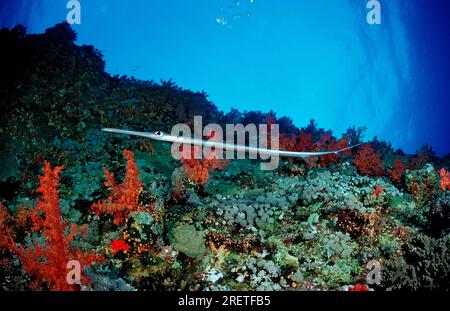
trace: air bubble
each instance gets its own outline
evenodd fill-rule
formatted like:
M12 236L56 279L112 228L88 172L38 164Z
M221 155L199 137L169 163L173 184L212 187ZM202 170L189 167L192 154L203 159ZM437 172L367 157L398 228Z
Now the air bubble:
M255 3L255 0L245 0L241 6L241 0L227 0L231 6L224 5L220 7L220 15L216 19L217 24L230 28L241 19L245 17L249 17L254 14L251 12L253 4Z
M216 18L216 22L221 25L227 25L228 23L227 18L223 16L220 16Z

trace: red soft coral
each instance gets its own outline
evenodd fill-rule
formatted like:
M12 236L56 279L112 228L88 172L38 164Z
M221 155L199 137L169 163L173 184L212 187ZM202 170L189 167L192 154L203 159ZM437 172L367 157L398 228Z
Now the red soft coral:
M265 119L267 127L267 148L271 149L271 143L272 133L271 128L272 130L272 125L276 124L276 118L274 115L270 114L266 114Z
M421 152L417 152L415 156L412 158L411 158L408 169L411 170L417 170L422 169L425 165L425 164L429 162L430 158L430 155L427 153Z
M111 193L106 202L98 202L92 205L92 208L97 215L105 213L113 215L115 225L122 225L129 213L138 210L139 206L138 198L140 193L142 190L142 183L140 180L140 176L137 165L134 160L134 154L130 151L124 150L123 154L127 160L125 179L122 184L117 184L114 179L114 175L105 168L103 168L106 180L105 185L111 189Z
M348 147L349 139L345 136L338 140L330 134L322 135L318 141L314 143L312 134L301 131L302 132L289 136L280 133L280 150L293 151L303 151L307 152L312 151L336 151ZM315 157L306 161L308 165L313 166L319 165L322 167L326 167L340 160L338 155L333 154L320 157ZM351 154L350 150L342 153L342 154L347 156Z
M10 236L11 230L9 224L8 226L8 222L10 222L11 218L7 211L6 207L2 204L0 202L0 251L5 248L7 248L10 244Z
M348 291L369 291L369 289L367 285L361 284L357 284L353 286L348 289Z
M335 151L343 149L349 147L349 139L344 136L340 139L336 141L336 138L331 135L323 135L320 140L316 144L314 150L317 151ZM335 154L331 154L320 157L318 162L321 167L327 167L336 162L341 158ZM341 155L345 156L349 156L351 153L350 149L341 153Z
M372 193L373 196L377 198L381 196L386 188L386 187L381 185L377 185L374 189Z
M384 176L384 166L382 161L381 154L374 149L370 144L364 144L358 151L356 156L354 162L358 171L361 175L376 176Z
M282 133L281 133L279 138L280 140L279 144L280 148L280 150L293 151L311 151L313 147L313 143L312 134L310 133L299 132L299 133L292 135L288 137L288 136Z
M335 151L347 148L349 143L349 139L345 136L338 140L334 136L329 133L320 136L319 141L316 141L308 151L314 151L318 152L327 151ZM330 154L325 156L315 157L311 157L306 159L306 163L311 167L319 166L322 167L327 167L334 163L339 162L341 158L335 154ZM352 151L348 150L341 153L340 155L347 156L351 156L351 152Z
M313 136L311 133L307 133L301 132L297 135L297 143L295 147L296 150L292 150L295 151L303 151L308 152L312 150L313 148Z
M440 186L443 191L449 190L450 192L450 172L449 172L443 168L439 171L441 177Z
M400 181L403 177L408 166L406 163L399 158L395 158L394 163L394 165L390 173L390 178L394 181Z
M112 250L114 255L121 251L126 252L128 251L130 247L126 242L124 239L113 239L110 244L110 246Z
M53 170L48 162L46 162L43 171L43 175L39 177L40 185L37 191L42 194L35 209L32 214L33 226L33 231L37 232L41 230L45 240L45 244L35 242L33 246L28 248L11 243L12 249L19 257L26 272L35 278L32 287L45 286L51 290L75 290L77 285L72 285L68 283L66 277L68 272L67 265L70 260L77 260L80 264L82 268L91 264L95 261L99 262L102 261L102 257L96 254L87 252L71 248L71 243L74 239L77 233L84 233L87 228L79 228L75 225L69 226L63 222L60 207L60 201L58 195L59 179L59 175L64 167L57 167ZM82 274L81 281L85 283L90 281L87 277ZM68 229L68 235L65 234L65 229Z

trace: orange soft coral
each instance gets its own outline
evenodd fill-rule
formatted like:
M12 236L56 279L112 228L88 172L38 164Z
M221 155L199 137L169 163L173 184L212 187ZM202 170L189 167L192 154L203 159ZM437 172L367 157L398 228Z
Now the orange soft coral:
M183 168L187 173L187 177L197 184L201 186L205 185L209 179L211 171L225 169L231 160L224 159L219 159L217 155L215 150L211 150L211 153L205 157L201 155L202 151L200 147L195 146L191 146L191 154L187 155L182 152L182 156L181 161L184 163ZM200 157L202 159L195 159Z
M113 215L114 220L114 224L119 225L123 224L129 213L138 210L139 205L138 200L139 195L142 190L142 183L140 180L140 176L137 165L134 160L134 155L131 151L125 150L123 153L127 160L126 167L126 172L125 179L122 184L117 184L114 179L114 175L105 168L103 168L106 180L105 185L111 189L111 193L106 202L98 202L92 205L92 208L97 215L105 213Z
M364 144L359 150L354 160L354 162L358 171L361 175L376 176L384 176L384 166L381 158L381 154L375 150L370 144Z
M102 261L102 257L93 253L85 252L71 248L71 243L75 238L76 234L85 232L85 228L79 228L75 225L69 226L63 222L60 207L60 201L58 195L59 179L59 175L64 167L57 167L53 170L48 162L46 162L43 171L43 175L39 177L40 181L38 192L42 194L35 209L32 214L33 226L33 232L41 232L45 239L45 244L35 242L33 247L26 248L12 243L11 248L19 257L22 263L24 270L30 275L34 277L32 288L43 286L51 290L75 290L77 285L68 284L66 277L68 272L67 265L70 260L77 260L82 267L90 265L95 261L99 262ZM89 282L89 279L83 275L80 276L83 283ZM65 233L65 229L68 229L68 234Z
M446 169L442 168L439 172L441 177L440 186L443 191L447 191L448 189L450 192L450 171L449 173Z

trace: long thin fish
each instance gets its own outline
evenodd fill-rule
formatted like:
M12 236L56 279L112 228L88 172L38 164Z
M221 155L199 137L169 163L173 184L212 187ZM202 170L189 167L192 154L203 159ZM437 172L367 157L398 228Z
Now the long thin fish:
M180 136L173 136L160 131L152 132L141 132L110 128L103 128L102 131L113 133L149 138L155 140L176 143L212 147L219 149L230 151L244 152L264 154L266 155L282 157L301 158L315 157L329 155L338 155L338 154L361 145L359 144L338 150L333 151L311 152L299 152L270 149L224 143L216 141L209 141L193 138L187 138Z

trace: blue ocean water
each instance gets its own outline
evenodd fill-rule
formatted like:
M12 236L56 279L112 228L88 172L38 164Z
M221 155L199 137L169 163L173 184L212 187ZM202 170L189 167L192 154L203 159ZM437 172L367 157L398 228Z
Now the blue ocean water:
M431 145L438 154L449 153L450 113L450 21L448 17L450 6L449 1L401 0L381 1L382 25L369 25L366 20L368 0L295 1L291 0L133 0L127 1L111 0L81 1L81 24L72 26L78 33L78 44L92 44L101 50L105 57L108 72L150 80L171 79L184 88L206 91L217 106L225 112L233 107L243 110L275 110L278 115L290 115L298 127L306 125L312 117L324 128L331 128L337 136L350 126L367 126L366 138L371 139L375 135L408 152L415 152L424 143ZM0 2L0 27L11 27L18 23L26 25L30 33L39 33L67 17L66 1L50 0L16 0Z

